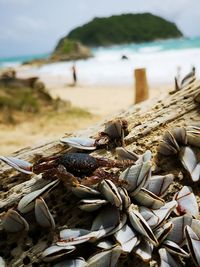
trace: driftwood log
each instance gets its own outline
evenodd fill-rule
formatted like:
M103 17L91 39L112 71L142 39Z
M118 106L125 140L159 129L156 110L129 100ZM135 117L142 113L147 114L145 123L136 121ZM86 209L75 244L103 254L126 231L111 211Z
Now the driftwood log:
M161 98L154 101L150 100L138 105L129 108L128 110L117 115L110 119L120 118L124 118L128 121L130 133L125 139L126 148L139 154L141 154L148 149L152 151L154 159L154 173L174 173L176 178L171 193L179 189L181 184L188 184L190 183L176 159L171 160L163 158L158 159L156 153L157 146L165 130L177 126L196 124L200 122L200 104L194 101L194 97L199 93L200 88L195 81L181 90L171 94L165 94ZM40 257L41 253L46 247L52 243L55 233L51 233L36 226L34 224L28 233L13 234L9 234L0 229L0 254L6 261L8 265L13 267L30 266L52 266L42 262ZM44 180L39 176L30 176L18 173L3 163L0 163L0 211L1 215L10 208L16 205L23 195L42 187L48 182ZM52 213L55 217L55 221L57 226L56 233L64 225L71 227L88 227L91 223L91 217L78 209L75 204L78 200L68 192L60 185L48 195L45 199ZM41 156L48 156L63 153L70 149L67 146L62 144L58 141L48 143L35 147L28 147L14 153L14 156L33 162ZM103 129L103 123L100 123L84 131L76 133L76 135L83 135L87 137L96 136L98 132ZM122 259L119 266L143 266L142 262L131 254L127 259ZM116 153L104 150L97 150L91 154L114 158ZM198 196L198 201L200 204L200 191L199 184L193 186L194 193ZM155 262L151 262L150 266L156 266ZM179 180L183 172L184 179ZM167 197L170 198L170 193Z

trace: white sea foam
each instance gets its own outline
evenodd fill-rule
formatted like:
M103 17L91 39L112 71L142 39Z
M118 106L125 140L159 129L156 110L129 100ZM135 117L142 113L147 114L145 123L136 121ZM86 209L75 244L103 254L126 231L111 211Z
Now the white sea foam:
M200 38L197 37L192 39L174 39L163 41L158 41L149 43L118 45L106 48L102 47L93 49L94 57L87 60L80 60L76 62L78 79L80 84L101 85L131 85L133 82L133 73L135 68L146 68L147 72L148 80L151 83L172 83L177 72L177 68L181 67L181 74L184 75L190 71L193 65L195 66L197 71L197 77L200 78ZM61 62L59 63L48 64L37 68L32 68L31 74L36 75L42 74L63 77L71 83L72 75L71 70L72 62ZM129 60L121 60L122 55L126 55ZM0 64L6 64L1 59Z
M143 47L139 48L139 52L142 53L150 53L157 52L161 50L162 50L162 46L153 46L149 47Z
M80 83L105 85L110 84L114 85L133 84L133 72L135 68L146 68L149 82L152 83L172 83L177 72L177 68L181 66L181 74L183 75L190 71L193 65L195 66L197 71L197 76L200 77L200 48L177 50L169 50L161 51L151 48L148 52L143 50L135 51L131 52L130 50L126 49L119 50L105 49L98 50L93 58L86 60L81 60L76 63L77 67L77 72ZM72 62L63 62L59 63L55 63L46 65L38 69L38 73L44 73L54 75L63 75L70 76ZM128 56L129 60L121 60L122 54Z

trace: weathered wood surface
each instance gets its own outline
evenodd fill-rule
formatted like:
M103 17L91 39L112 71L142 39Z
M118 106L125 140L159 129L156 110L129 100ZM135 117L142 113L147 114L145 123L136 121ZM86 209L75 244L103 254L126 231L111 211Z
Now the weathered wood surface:
M166 162L162 166L162 160L156 162L156 148L164 131L174 126L179 126L200 123L200 105L194 101L194 97L200 90L198 83L194 83L172 95L166 93L161 99L153 101L151 100L145 102L140 105L136 105L121 113L111 118L125 118L129 124L130 133L125 139L125 143L127 148L139 154L143 153L146 149L150 149L154 156L156 168L163 172L172 171L177 175L180 170L179 166L174 170L173 164ZM20 235L18 238L18 243L16 243L16 234L13 236L0 232L0 251L4 248L7 241L7 250L11 250L11 254L2 255L10 260L10 266L49 266L39 263L41 251L53 240L53 233L43 233L37 228L32 230L28 236ZM0 163L0 212L3 212L17 203L22 196L42 186L46 183L40 176L29 176L20 174L3 163ZM46 199L51 211L55 216L58 227L65 225L69 227L86 227L89 223L90 216L85 217L85 214L75 207L76 200L60 185ZM56 141L34 147L28 147L16 152L14 156L33 162L40 156L47 156L62 153L70 149L56 140ZM103 129L103 122L86 130L76 133L76 135L92 136L96 136L99 131ZM110 157L114 157L114 154L105 150L97 150L92 154ZM133 266L133 264L125 262L123 266ZM24 265L25 258L30 264ZM134 260L134 267L138 264ZM142 266L141 261L137 266Z

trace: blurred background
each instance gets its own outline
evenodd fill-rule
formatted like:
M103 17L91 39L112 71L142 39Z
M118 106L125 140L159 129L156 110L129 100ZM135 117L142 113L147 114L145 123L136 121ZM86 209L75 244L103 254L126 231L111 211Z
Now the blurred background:
M0 0L0 153L7 155L22 147L52 140L60 137L65 133L69 133L89 126L100 120L107 118L113 114L127 108L135 103L135 70L142 68L145 72L146 86L149 90L149 98L157 97L165 94L174 89L174 77L177 76L177 82L194 68L198 79L200 75L200 18L199 14L200 6L199 0L166 0L164 4L158 0L123 1L109 0L67 0L52 1L26 0Z

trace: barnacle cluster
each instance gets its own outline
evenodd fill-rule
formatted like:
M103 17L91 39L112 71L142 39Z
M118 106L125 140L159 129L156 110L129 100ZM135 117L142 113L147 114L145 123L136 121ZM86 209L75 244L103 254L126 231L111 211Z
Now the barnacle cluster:
M40 258L41 262L52 262L52 266L116 266L121 256L126 256L131 253L131 258L138 257L145 262L149 262L159 255L161 266L181 266L191 256L195 265L200 267L200 231L199 210L196 198L190 186L183 186L181 190L176 193L171 201L165 202L165 196L174 179L173 174L159 175L152 175L151 151L147 151L142 155L138 155L122 147L117 147L116 150L119 160L114 161L103 158L95 158L84 153L68 153L63 156L44 159L33 165L27 162L11 157L0 157L3 161L20 171L31 174L35 169L36 173L42 172L45 177L51 174L53 179L45 186L24 196L19 202L16 208L10 208L2 218L3 231L12 232L29 232L28 214L34 210L35 219L38 225L51 231L55 231L53 242L49 247L45 248ZM190 145L199 145L200 128L196 125L187 127L175 128L165 133L157 151L164 156L177 155L194 183L199 180L200 170L197 158ZM87 229L79 228L69 228L64 225L57 235L55 220L43 198L61 183L68 179L67 187L77 198L76 206L87 214L91 213L91 227ZM65 138L62 142L82 150L96 149L95 141L91 139L77 138ZM110 173L100 168L116 167L121 170L117 173ZM85 243L93 247L92 252L88 254L82 251ZM89 178L82 175L90 174ZM79 179L74 175L79 174Z
M96 138L63 137L60 141L76 150L60 155L41 159L34 164L12 157L1 156L0 159L20 172L30 175L34 174L41 175L47 182L44 186L22 197L20 201L1 215L1 233L28 235L33 227L41 227L45 233L51 237L49 243L44 245L43 252L33 256L39 258L37 266L72 267L94 267L98 266L107 267L119 266L122 260L129 257L134 266L136 258L152 266L171 267L187 265L192 266L200 266L200 231L199 208L196 197L192 189L193 185L197 185L200 178L200 165L199 160L195 152L200 146L200 125L194 125L183 127L176 127L164 133L157 150L159 157L163 157L170 161L177 157L185 171L186 176L191 178L191 186L184 185L171 197L168 193L173 186L176 178L173 174L167 174L159 175L154 173L152 156L149 150L140 155L128 150L124 146L124 138L128 133L128 125L126 121L120 119L106 123L104 131L100 132ZM65 190L65 194L72 194L75 200L74 209L80 209L89 221L86 227L68 227L68 220L63 224L56 221L57 214L49 208L48 197L61 185ZM100 148L115 149L117 160L91 156L87 153ZM181 89L187 81L193 82L194 71L184 79L177 89ZM4 259L0 257L0 266L4 266Z

